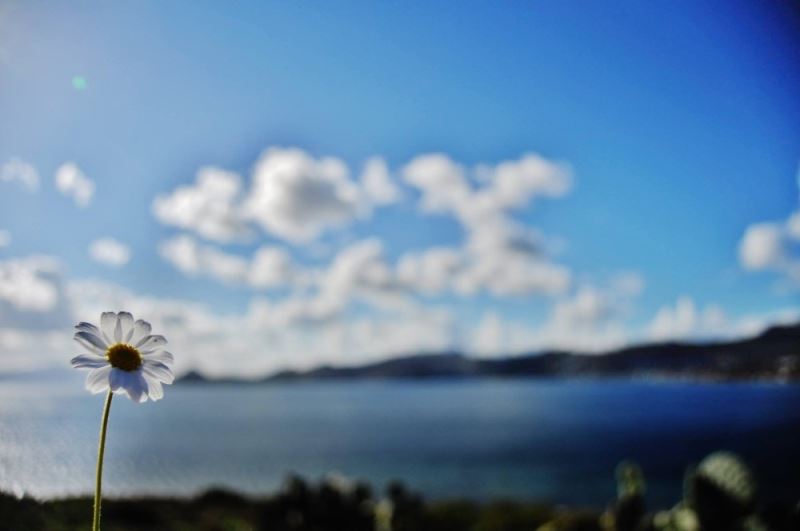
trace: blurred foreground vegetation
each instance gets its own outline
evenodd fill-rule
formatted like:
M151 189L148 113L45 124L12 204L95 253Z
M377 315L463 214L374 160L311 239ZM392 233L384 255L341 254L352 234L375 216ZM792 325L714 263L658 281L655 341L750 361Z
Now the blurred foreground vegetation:
M645 478L636 463L621 463L616 472L618 496L603 510L556 507L544 504L505 500L482 503L464 500L428 501L397 483L390 484L383 496L376 496L368 485L339 476L330 476L317 484L311 484L298 477L291 477L279 492L267 498L249 498L226 490L214 489L192 499L142 498L104 501L102 519L103 531L422 531L783 531L800 531L800 514L795 503L765 503L758 499L755 481L747 467L733 454L715 453L687 471L683 497L673 508L649 511L645 504ZM82 531L91 528L91 498L40 501L0 493L0 530L21 531Z

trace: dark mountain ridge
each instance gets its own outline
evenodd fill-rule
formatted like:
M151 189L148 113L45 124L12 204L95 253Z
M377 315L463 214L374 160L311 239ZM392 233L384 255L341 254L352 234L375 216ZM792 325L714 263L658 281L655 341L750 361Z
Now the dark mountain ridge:
M324 366L307 371L283 371L258 380L209 379L194 371L181 378L181 382L248 383L344 379L399 379L495 377L502 378L644 377L710 380L747 380L800 381L800 323L792 325L773 327L752 338L725 342L691 343L672 342L648 344L623 348L603 354L585 354L556 351L533 353L493 359L472 358L456 352L417 355L397 358L361 366L345 367Z

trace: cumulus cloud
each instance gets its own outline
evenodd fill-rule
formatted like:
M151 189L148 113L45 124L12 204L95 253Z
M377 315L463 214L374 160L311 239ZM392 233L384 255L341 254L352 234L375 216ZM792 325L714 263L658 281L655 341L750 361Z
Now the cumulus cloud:
M571 189L571 172L565 165L553 162L535 154L526 154L517 160L500 162L496 165L480 165L470 170L452 160L444 154L429 154L416 157L402 169L402 176L406 182L420 190L422 209L431 212L452 212L465 226L472 226L497 216L503 216L507 210L528 206L535 197L562 197Z
M290 288L301 287L307 284L314 272L302 268L295 263L285 249L276 246L264 245L255 250L252 258L229 253L211 245L201 243L189 235L179 235L161 242L159 249L160 255L177 269L190 276L211 278L227 284L236 284L259 289Z
M207 276L226 283L242 283L246 278L249 266L247 260L242 257L223 252L212 246L201 244L188 235L180 235L161 243L159 250L162 257L182 272L192 276Z
M213 167L204 167L197 172L195 184L179 187L170 194L157 196L153 203L153 213L158 220L165 224L193 231L207 239L225 243L244 239L251 235L238 203L242 190L241 178L234 173Z
M732 339L754 336L775 325L796 323L800 317L800 311L796 308L787 308L759 314L748 314L736 317L729 315L719 304L713 303L698 305L691 296L684 295L677 298L676 302L660 307L647 327L647 338L656 341L681 340L686 341Z
M7 230L0 230L0 248L7 247L11 242L11 233Z
M364 195L369 204L374 205L386 205L394 203L401 199L402 194L399 188L392 179L387 163L381 157L373 157L366 162L361 176L361 186Z
M566 292L573 278L569 269L551 260L548 239L534 228L520 224L511 217L511 211L527 206L536 197L561 197L571 187L571 175L567 167L532 154L494 165L484 165L468 170L442 154L418 156L399 171L405 181L421 191L421 208L427 212L440 212L455 216L465 229L464 241L460 247L423 249L406 253L393 265L381 258L381 272L386 277L383 288L370 290L371 296L397 303L398 291L438 296L447 292L470 296L485 292L498 297L538 295L555 296ZM316 159L300 149L271 148L264 152L255 168L251 190L242 194L238 176L202 171L197 184L156 200L154 211L162 221L194 230L212 239L227 241L232 234L243 231L248 220L258 223L266 232L297 244L306 244L333 227L344 226L357 216L368 215L371 208L399 200L400 193L383 158L368 159L359 183L352 180L346 164L335 158ZM205 275L258 287L270 287L286 281L287 255L274 249L264 252L260 260L273 260L249 274L246 259L198 243L183 236L161 246L162 255L184 273ZM270 277L272 270L284 271L275 279ZM200 229L202 221L215 229Z
M64 367L64 352L73 352L74 346L68 328L61 328L33 329L9 326L0 328L0 350L3 354L0 358L0 373L7 373L21 371L28 371L58 367Z
M284 249L263 245L249 258L224 252L217 248L200 243L190 236L182 235L162 242L160 250L163 257L181 271L191 276L213 278L221 282L265 290L283 289L287 296L274 303L264 298L260 304L261 310L280 317L284 324L321 322L341 317L348 309L359 303L384 311L401 312L416 306L406 285L401 282L395 270L385 259L382 242L374 238L355 242L341 249L329 263L323 266L303 266L296 264Z
M786 260L785 244L784 242L785 236L782 226L776 223L759 223L749 226L746 230L741 240L739 250L740 262L745 269L755 271L772 268L779 268Z
M493 222L477 226L471 230L466 247L466 263L464 271L456 280L456 291L469 295L485 290L497 296L534 295L538 294L555 295L565 292L571 283L571 272L565 267L551 262L541 250L543 246L541 236L532 229L524 228L505 219L498 219Z
M39 183L39 175L34 166L18 158L12 158L0 167L0 182L18 182L30 192L34 192L38 189Z
M433 247L422 252L405 254L399 260L397 266L398 281L408 288L421 293L431 295L441 293L449 288L453 280L462 269L464 261L463 253L457 249L442 247Z
M472 353L484 356L506 356L512 354L513 348L509 345L519 338L519 335L511 332L509 324L503 321L496 311L490 310L486 310L470 336L470 341L469 348Z
M274 246L262 246L255 253L249 267L248 281L251 286L258 288L274 288L283 287L292 284L294 280L298 277L296 267L288 253L284 249Z
M310 242L327 228L343 226L353 219L359 212L359 189L351 178L346 164L339 159L333 158L316 159L300 149L271 148L264 152L255 167L251 190L243 205L246 216L256 222L267 232L296 243Z
M94 241L90 244L89 251L90 256L96 261L103 264L114 267L121 267L128 263L131 257L131 252L128 246L112 238L101 238Z
M38 329L63 322L65 314L65 302L62 296L63 291L60 265L54 257L34 255L0 261L0 327L13 327L25 329Z
M420 308L401 287L393 270L385 260L382 243L374 238L353 243L339 252L327 267L295 272L305 288L276 303L260 302L261 315L270 315L272 322L287 324L318 323L340 318L353 304L362 303L381 311L396 313Z
M739 243L739 262L744 269L751 272L768 271L780 274L791 285L795 287L800 286L800 208L794 212L783 222L774 221L754 223L747 227Z
M154 329L168 337L170 350L175 353L177 370L181 372L196 368L210 375L232 375L255 378L274 371L288 368L305 369L323 364L347 365L364 363L395 355L443 351L454 344L452 321L447 311L428 307L416 308L412 311L372 312L351 316L311 314L292 296L274 301L260 297L241 313L219 314L209 305L180 299L142 294L114 284L90 279L70 281L63 288L58 279L53 279L57 301L53 307L52 299L31 293L25 295L2 293L18 304L32 305L38 309L25 313L0 298L0 351L0 372L58 367L66 367L65 356L73 349L71 325L79 321L96 321L102 311L125 309L152 322ZM40 324L43 316L63 305L65 310L58 321L51 320L34 331L6 318L6 306ZM322 299L316 299L317 309L323 312Z
M437 248L412 251L398 260L394 282L411 291L432 294L451 292L469 296L485 291L496 296L556 295L565 292L571 283L571 271L549 259L548 240L534 228L522 225L511 217L512 211L529 206L536 197L562 197L571 188L571 173L566 166L529 153L518 159L467 169L441 153L416 157L398 172L406 183L420 190L422 211L452 214L466 230L463 246L445 251ZM157 218L164 223L190 230L224 244L246 234L249 223L259 225L266 233L298 245L310 244L326 231L347 226L355 219L368 216L374 208L399 201L403 196L384 159L375 156L366 162L359 181L352 179L348 166L337 158L316 158L296 148L267 148L255 165L249 190L244 191L237 175L210 168L202 169L195 184L157 198L152 208ZM206 248L203 261L185 238L161 249L163 254L182 271L193 274L213 269L212 264L226 263L224 274L228 279L241 277L245 268L241 259L228 260L222 251ZM263 266L248 284L266 286L277 282L266 277ZM263 259L285 260L273 251L263 255ZM285 267L275 262L271 267Z
M72 162L62 164L56 171L55 180L57 189L64 195L72 198L78 207L86 207L91 202L95 189L95 183L85 175L76 164Z
M786 223L786 232L789 238L794 239L792 240L800 241L800 211L795 211L789 218Z
M700 309L691 297L685 295L678 298L673 305L666 305L660 308L648 326L649 338L656 341L677 340L717 339L727 337L734 337L740 335L743 330L729 319L722 307L716 304L708 304Z
M631 331L626 324L634 301L644 288L644 279L636 272L625 272L614 276L602 286L586 284L580 286L571 293L560 296L551 307L549 315L542 324L535 324L516 319L505 319L493 310L487 310L470 336L470 342L466 347L468 351L484 356L506 356L520 353L550 350L566 350L587 353L597 353L624 346L631 338Z
M134 292L110 283L93 280L61 281L58 262L37 256L0 263L0 335L0 371L64 366L64 355L72 346L70 325L81 320L95 321L102 311L125 309L152 322L155 329L167 335L180 372L195 368L212 375L233 375L256 378L271 371L288 368L304 369L323 364L347 365L369 362L393 356L425 352L441 352L461 348L486 356L564 348L591 351L616 347L629 335L620 320L625 304L637 290L619 287L626 284L642 285L642 281L613 280L600 287L585 285L560 299L543 325L505 318L489 310L471 333L461 338L458 325L448 309L416 304L372 304L371 292L392 293L397 281L385 261L380 243L368 240L354 244L337 255L338 264L316 272L327 280L280 298L258 296L240 313L220 314L207 304ZM713 306L704 310L674 309L674 329L687 330L686 323L698 318L707 323L722 323L755 333L768 323L798 319L798 310L734 320L716 314ZM350 304L341 305L341 301L360 301L370 304L369 311L349 312ZM27 317L28 327L8 316ZM11 284L18 291L8 291Z
M292 310L288 302L272 303L264 298L255 299L248 309L239 314L219 315L207 305L182 300L139 294L113 284L91 280L71 281L67 291L73 303L73 319L78 320L96 320L101 311L123 308L152 322L154 328L169 338L169 349L175 353L177 370L199 369L211 375L234 375L255 378L272 371L288 368L304 369L323 364L347 365L372 361L390 356L424 351L439 352L453 344L451 320L447 312L433 308L426 308L389 315L376 313L345 319L312 320L287 316Z
M401 174L406 183L418 189L421 193L420 206L424 212L450 214L460 222L465 231L466 241L461 251L460 264L452 282L453 290L468 296L484 290L497 296L545 294L553 295L565 292L571 282L571 274L567 268L551 262L547 255L545 238L535 229L516 222L510 215L512 211L528 206L537 197L562 197L571 188L571 173L566 166L545 159L536 154L525 154L519 160L505 161L495 165L480 165L470 170L441 154L430 154L416 157L402 169ZM405 263L413 263L413 258L409 258Z
M421 203L423 210L430 212L446 212L450 211L459 212L464 204L468 202L472 196L472 190L466 180L465 168L452 160L444 154L429 154L416 157L402 169L402 176L405 182L420 190L422 194Z
M44 311L54 308L58 300L58 291L53 278L58 274L58 263L49 257L34 256L29 258L13 259L0 262L0 300L4 301L21 310Z
M207 239L222 243L228 243L252 236L251 226L258 226L267 234L297 245L309 244L326 232L346 226L357 218L367 218L375 208L399 201L402 196L400 189L393 180L385 161L380 156L368 159L359 180L353 179L349 167L342 160L332 157L317 158L298 148L271 147L264 151L254 166L249 185L246 190L239 175L212 167L201 168L194 184L179 187L171 193L157 196L153 204L153 213L160 222L194 232Z

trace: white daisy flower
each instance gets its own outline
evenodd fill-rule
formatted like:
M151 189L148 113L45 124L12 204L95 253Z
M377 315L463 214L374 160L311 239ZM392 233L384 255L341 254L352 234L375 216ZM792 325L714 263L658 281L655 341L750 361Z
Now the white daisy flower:
M175 380L170 366L174 360L173 355L162 348L167 342L163 336L151 334L151 324L140 319L135 321L130 312L102 312L99 328L93 324L82 322L77 325L74 339L89 352L78 356L70 361L74 368L91 370L86 379L86 388L95 395L110 388L113 393L126 393L131 400L139 403L144 402L149 398L155 402L163 397L162 383L170 384Z

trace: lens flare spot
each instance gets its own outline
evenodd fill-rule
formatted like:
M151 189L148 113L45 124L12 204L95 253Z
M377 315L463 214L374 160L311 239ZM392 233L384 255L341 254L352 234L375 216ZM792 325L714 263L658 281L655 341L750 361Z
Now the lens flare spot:
M85 77L81 76L74 76L72 79L72 85L75 90L82 91L88 88L88 83Z

